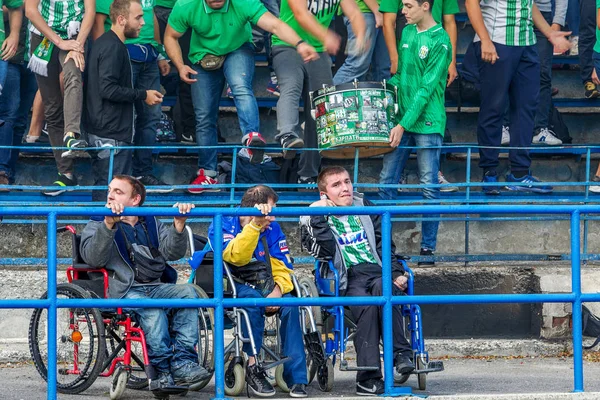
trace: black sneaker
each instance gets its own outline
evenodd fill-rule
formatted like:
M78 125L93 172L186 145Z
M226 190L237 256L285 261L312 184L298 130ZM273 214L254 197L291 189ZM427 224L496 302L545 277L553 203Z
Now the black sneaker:
M73 158L78 157L81 153L88 145L86 141L80 138L80 135L72 132L69 132L65 134L63 141L63 147L69 148L60 155L64 158Z
M298 184L307 185L316 185L317 181L316 177L306 177L300 176L298 179ZM298 191L309 192L315 191L317 189L314 187L305 187L303 188L298 188Z
M421 248L420 253L421 256L433 256L434 254L433 250ZM435 266L435 262L433 261L419 261L418 264L418 266Z
M181 386L188 386L190 391L191 389L193 391L198 389L206 379L208 379L213 375L201 366L190 362L172 371L172 375L176 385Z
M597 88L595 84L591 81L588 81L584 83L585 97L589 99L597 98L600 97L600 93Z
M294 134L288 134L281 137L280 140L283 150L283 155L284 159L293 159L296 154L296 149L304 147L304 141L300 138Z
M164 182L152 175L147 175L145 176L141 176L135 177L142 183L146 186L146 193L171 193L174 189L170 186ZM147 186L153 186L150 188Z
M255 395L259 397L270 397L276 394L275 390L268 380L265 371L260 369L256 364L248 367L247 366L245 379L248 386L251 392Z
M395 362L395 367L396 373L401 374L408 374L414 370L415 368L413 363L411 359L407 356L402 354L398 354L396 357Z
M169 372L160 372L157 377L156 382L160 388L172 386L176 386L174 380L172 376Z
M303 398L307 397L306 385L304 384L293 384L289 392L289 396L293 398Z
M379 379L368 379L368 380L357 382L356 387L356 394L360 396L376 396L380 395L384 393L384 384L383 380Z
M65 192L66 192L65 188L70 187L77 186L77 183L75 179L69 179L66 175L59 174L57 179L52 183L56 187L55 191L54 189L48 190L43 192L44 195L51 196L56 196Z

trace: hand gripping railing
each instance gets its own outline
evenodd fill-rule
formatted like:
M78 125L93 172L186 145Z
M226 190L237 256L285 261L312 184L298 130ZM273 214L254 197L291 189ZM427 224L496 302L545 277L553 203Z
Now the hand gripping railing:
M86 215L91 216L102 216L110 214L106 208L94 207L42 207L38 208L0 207L0 215L47 215L48 271L48 299L28 300L0 299L0 309L39 308L48 308L48 366L56 365L56 341L57 309L74 307L101 308L134 307L138 308L169 307L189 308L206 307L215 309L214 341L215 369L215 399L224 399L224 309L232 307L269 306L295 306L374 305L383 306L384 375L389 377L393 376L392 317L392 306L398 304L462 304L485 303L572 303L573 314L574 393L584 391L583 379L581 302L586 301L600 302L600 293L581 294L580 247L580 214L600 213L600 205L520 206L492 205L486 206L465 205L461 206L350 207L320 208L291 207L274 209L272 215L277 216L320 215L334 213L338 215L382 215L383 296L361 297L299 298L223 299L223 271L221 267L215 268L214 277L215 299L56 299L57 256L56 249L56 220L58 216ZM480 213L510 214L569 214L571 223L571 277L572 287L570 293L535 294L434 295L392 296L391 264L391 216L398 214L476 214ZM190 216L212 217L214 222L214 265L222 266L222 230L223 216L247 216L260 215L257 209L196 208L190 212ZM178 216L178 210L173 208L126 208L124 215L149 216L153 215L168 216ZM393 386L393 379L385 379L385 395L392 396L410 393L410 388ZM48 399L56 399L56 368L48 368Z

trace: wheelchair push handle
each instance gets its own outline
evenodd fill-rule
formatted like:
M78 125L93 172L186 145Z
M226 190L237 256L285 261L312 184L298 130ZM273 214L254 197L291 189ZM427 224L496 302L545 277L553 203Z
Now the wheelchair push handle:
M71 232L74 236L76 234L76 230L74 226L70 225L65 225L67 226L58 227L56 231L58 233L62 233L67 231Z

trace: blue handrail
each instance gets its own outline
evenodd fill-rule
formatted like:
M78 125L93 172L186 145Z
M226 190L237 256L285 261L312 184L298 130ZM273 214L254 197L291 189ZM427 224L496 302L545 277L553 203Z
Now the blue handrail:
M33 308L48 308L48 366L56 365L56 328L57 308L80 307L112 308L117 307L176 307L185 308L208 307L215 309L215 399L224 399L224 309L229 307L266 306L281 306L382 305L385 318L383 318L384 370L386 376L393 376L392 323L392 304L442 304L567 302L573 304L574 392L584 391L583 374L581 317L581 301L600 301L600 293L581 294L580 247L580 230L581 214L600 213L600 205L571 205L543 206L534 205L508 206L485 205L481 206L466 205L462 206L350 207L322 208L291 207L275 209L271 214L279 216L314 215L333 214L382 215L383 265L383 295L375 297L247 299L223 299L222 268L215 268L214 277L215 299L151 299L137 300L115 299L56 299L57 258L56 251L56 221L58 216L71 215L90 215L99 216L110 215L109 209L98 207L45 207L26 209L19 207L0 207L0 215L47 215L48 243L48 298L41 300L0 300L0 309ZM391 215L424 214L468 214L475 213L569 215L571 223L571 261L572 285L570 293L543 294L430 295L392 296L391 279ZM195 208L189 215L195 217L212 216L215 226L215 265L222 265L222 216L260 215L256 209L206 208ZM177 210L172 208L126 208L124 215L147 216L151 215L170 216L178 215ZM48 399L56 399L56 368L48 368ZM387 379L385 383L385 395L392 396L407 393L407 388L393 387L393 380Z

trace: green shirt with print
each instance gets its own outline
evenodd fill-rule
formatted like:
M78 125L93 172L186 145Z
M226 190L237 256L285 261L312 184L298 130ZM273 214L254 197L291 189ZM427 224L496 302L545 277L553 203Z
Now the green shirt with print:
M182 34L191 28L192 32L189 56L190 61L195 64L208 54L219 56L226 55L238 49L244 44L252 41L252 29L250 24L256 25L258 20L268 11L259 0L228 0L222 8L216 10L209 7L204 0L179 0L171 12L168 22L173 29Z
M339 8L340 0L307 0L308 8L309 12L313 15L322 26L328 28L333 18L336 14ZM280 19L292 28L302 39L315 48L316 52L324 52L324 46L319 40L304 30L297 21L289 5L288 0L282 0L280 10ZM279 45L292 47L293 46L283 41L274 34L272 37L272 45L277 46Z
M439 0L434 2L432 12L432 16L437 23L442 23L443 15L453 15L459 13L460 11L457 0ZM398 13L402 8L402 0L381 0L379 11L383 13Z
M2 8L3 5L10 9L20 8L23 4L23 0L0 0L0 46L2 45L4 41L6 36L4 22L4 17L3 13Z
M347 216L330 216L328 219L329 226L335 231L339 238L338 242L345 265L349 268L357 264L368 263L377 264L378 262L374 255L367 238L366 232L358 216L349 215Z
M593 50L595 52L600 53L600 30L597 25L596 28L596 41ZM600 0L596 0L596 7L598 11L600 8Z
M155 4L155 0L140 0L143 11L143 18L145 23L140 32L140 35L136 38L130 38L126 39L125 44L149 44L156 47L159 44L155 41L154 34L154 15L153 11ZM106 15L107 17L104 24L105 31L110 30L112 22L109 16L110 7L113 1L114 0L96 0L96 12Z

